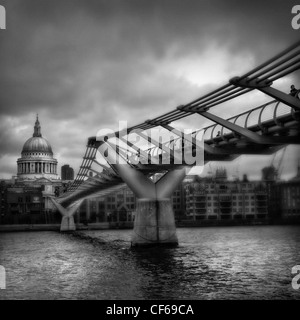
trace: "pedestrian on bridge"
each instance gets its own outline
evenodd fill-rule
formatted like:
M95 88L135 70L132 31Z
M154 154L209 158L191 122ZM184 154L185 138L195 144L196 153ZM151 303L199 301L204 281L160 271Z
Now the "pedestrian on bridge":
M297 90L294 85L291 85L290 95L291 95L299 99L299 95L298 95L300 91L300 90Z

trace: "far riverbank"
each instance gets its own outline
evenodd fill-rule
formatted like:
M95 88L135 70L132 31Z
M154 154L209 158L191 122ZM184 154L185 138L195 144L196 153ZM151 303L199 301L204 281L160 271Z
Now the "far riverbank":
M300 225L300 218L295 219L266 219L244 220L198 220L194 221L192 220L188 220L176 221L176 228L196 227L200 227L233 226L243 226L266 225ZM60 231L60 224L23 224L21 225L0 225L0 232L13 232L36 231ZM100 223L76 224L76 230L96 230L119 229L133 229L133 222L102 222Z

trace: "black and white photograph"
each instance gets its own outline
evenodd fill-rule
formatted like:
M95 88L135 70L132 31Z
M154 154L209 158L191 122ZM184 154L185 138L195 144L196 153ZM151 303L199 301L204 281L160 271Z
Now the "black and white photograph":
M101 305L97 315L104 317L124 316L138 318L168 316L201 317L201 300L300 300L300 1L289 0L0 0L0 300L98 300Z

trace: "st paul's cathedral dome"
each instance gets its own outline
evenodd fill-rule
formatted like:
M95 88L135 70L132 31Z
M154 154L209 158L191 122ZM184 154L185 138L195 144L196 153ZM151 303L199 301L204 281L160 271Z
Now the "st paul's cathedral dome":
M21 158L17 159L18 169L18 178L31 179L37 179L43 177L50 179L58 179L57 170L57 160L53 158L53 153L52 148L48 140L43 137L41 133L41 128L39 120L38 115L35 123L33 136L26 141L24 145L21 154Z

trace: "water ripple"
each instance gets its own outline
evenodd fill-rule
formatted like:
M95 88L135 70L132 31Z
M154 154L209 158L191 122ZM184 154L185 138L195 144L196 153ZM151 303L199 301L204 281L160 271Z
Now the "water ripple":
M291 286L291 268L295 265L299 265L300 230L299 226L261 226L255 227L183 228L177 230L180 244L177 248L153 248L141 250L130 249L131 230L109 230L77 232L73 235L61 234L53 232L12 233L0 234L0 264L6 268L7 276L7 290L0 290L0 299L177 299L300 299L300 291L293 290Z

